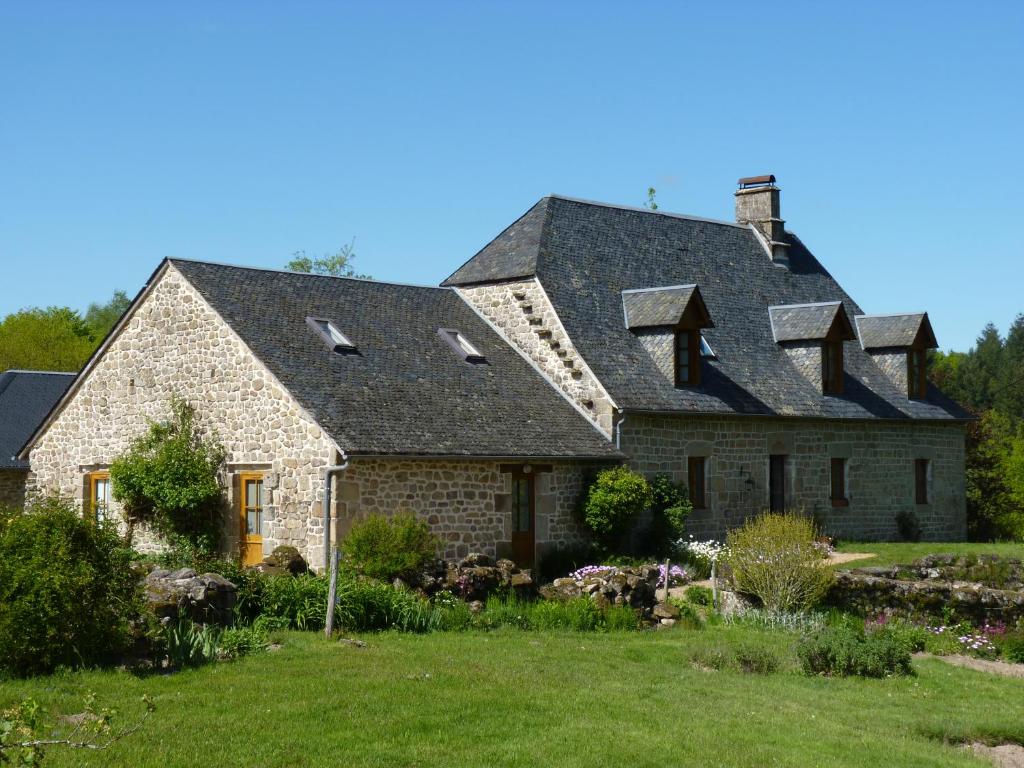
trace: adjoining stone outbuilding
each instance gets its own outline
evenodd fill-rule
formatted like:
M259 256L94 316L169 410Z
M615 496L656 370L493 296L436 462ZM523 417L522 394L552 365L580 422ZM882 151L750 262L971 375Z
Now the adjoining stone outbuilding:
M552 196L541 200L436 289L176 260L163 262L120 322L20 454L32 464L31 486L80 498L87 514L111 514L103 484L107 466L152 419L164 418L172 395L185 398L226 446L230 512L225 524L231 548L251 562L281 544L293 545L316 566L324 562L324 478L330 476L329 526L336 538L365 513L411 511L427 520L444 540L449 558L477 550L530 564L551 547L584 539L576 513L587 477L597 467L624 461L645 474L666 473L687 484L695 509L689 528L697 535L715 535L761 509L802 508L842 537L895 539L899 516L913 516L931 540L965 536L964 425L970 416L926 382L924 356L936 343L926 314L865 315L779 217L779 191L772 176L744 180L736 194L737 222L724 222Z
M16 456L74 379L74 374L42 371L8 370L0 374L0 506L18 508L24 503L26 484L29 473L29 462Z
M30 451L33 487L79 499L88 515L113 515L117 506L101 493L109 465L151 421L167 417L172 396L194 405L199 424L216 433L228 452L226 479L232 513L226 519L226 541L249 563L282 544L295 546L315 567L323 563L323 499L326 468L348 464L333 476L332 532L336 540L358 518L372 512L411 511L427 519L446 544L448 558L476 551L532 562L547 546L581 540L583 533L573 515L585 474L596 464L621 461L621 455L591 422L451 289L415 287L167 259L33 438ZM143 535L134 542L142 550L159 548L159 543Z

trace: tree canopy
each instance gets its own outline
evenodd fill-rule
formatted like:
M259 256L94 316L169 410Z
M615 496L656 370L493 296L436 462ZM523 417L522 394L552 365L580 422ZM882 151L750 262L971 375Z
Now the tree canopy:
M8 315L0 321L0 370L19 369L76 372L82 367L130 304L130 300L123 291L116 291L109 302L90 304L84 316L69 307L29 308Z
M286 264L285 268L292 271L308 273L319 275L372 279L371 276L357 273L354 268L353 263L355 259L354 238L353 241L341 247L333 254L328 254L318 257L310 257L304 250L293 253L293 258Z

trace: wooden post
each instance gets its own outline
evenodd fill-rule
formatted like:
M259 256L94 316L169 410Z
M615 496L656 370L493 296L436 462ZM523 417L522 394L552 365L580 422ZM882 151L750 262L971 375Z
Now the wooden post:
M666 559L665 564L665 589L664 602L668 604L669 597L670 575L670 561Z
M337 584L339 553L336 547L332 546L330 556L330 561L331 565L330 570L328 600L325 627L325 634L328 638L332 637L336 603Z
M711 574L713 597L713 606L716 610L720 610L718 592L718 588L716 571L717 563L717 558L712 560L711 570Z

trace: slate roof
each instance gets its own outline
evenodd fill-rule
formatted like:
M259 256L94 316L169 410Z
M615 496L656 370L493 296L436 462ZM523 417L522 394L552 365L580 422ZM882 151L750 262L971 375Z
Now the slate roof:
M170 260L309 413L349 455L376 455L615 458L620 456L606 438L452 290L254 269L174 259ZM355 346L360 354L336 354L305 322L309 316L330 319ZM438 333L439 328L457 329L488 361L484 365L462 360Z
M682 413L771 415L857 419L964 419L970 416L932 386L927 400L909 400L855 341L844 344L845 378L843 395L822 395L817 386L802 375L773 337L768 306L840 301L848 317L865 314L796 236L786 232L791 267L775 266L750 226L554 196L545 197L442 284L467 285L536 275L541 281L573 343L619 407L629 410ZM703 331L718 360L706 360L701 387L677 389L661 372L639 339L624 324L620 292L634 287L698 285L716 327Z
M860 315L855 317L861 346L865 349L900 348L910 347L920 342L925 348L934 348L938 347L927 313L915 313L898 315Z
M700 296L699 288L693 285L640 289L622 291L623 310L626 327L631 328L669 326L677 326L692 302L696 300L699 314L703 316L703 322L700 327L712 327L713 325Z
M855 338L841 301L807 304L768 307L775 342L825 340L834 326L838 322L844 339L851 340Z
M10 370L0 374L0 469L29 469L29 462L14 458L73 381L75 374L34 371Z

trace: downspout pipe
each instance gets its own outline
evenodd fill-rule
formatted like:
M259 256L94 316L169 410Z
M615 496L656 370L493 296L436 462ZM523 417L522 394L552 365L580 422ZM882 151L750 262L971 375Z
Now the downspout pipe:
M623 409L618 409L618 418L615 425L615 449L621 451L621 430L622 424L627 420Z
M333 477L347 469L349 463L346 457L341 464L327 466L324 471L323 514L324 542L324 572L327 573L331 566L331 481Z

